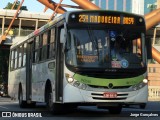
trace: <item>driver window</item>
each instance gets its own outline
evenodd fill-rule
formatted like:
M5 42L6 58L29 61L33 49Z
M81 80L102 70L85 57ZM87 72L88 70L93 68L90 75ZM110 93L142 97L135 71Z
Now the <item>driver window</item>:
M123 36L117 36L114 41L111 42L111 52L112 60L120 60L124 59L123 54L124 52L125 54L126 50L125 40Z

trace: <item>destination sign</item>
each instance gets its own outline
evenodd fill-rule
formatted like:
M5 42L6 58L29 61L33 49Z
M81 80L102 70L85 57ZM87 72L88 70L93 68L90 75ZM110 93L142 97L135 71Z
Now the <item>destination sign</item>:
M93 63L97 61L95 60L98 60L98 56L91 56L81 55L77 55L77 57L78 61L83 62Z
M82 23L94 23L109 24L118 24L131 25L135 24L135 18L133 17L125 17L121 16L123 17L111 15L106 16L108 15L93 15L79 14L79 21L77 22Z
M120 26L118 25L130 26L145 27L145 21L143 16L138 15L124 12L112 11L107 11L99 10L101 11L96 10L94 11L78 11L72 12L69 14L67 22L70 27L76 27L78 25L81 27L88 25L110 25L108 26L116 25ZM75 25L76 23L77 25Z

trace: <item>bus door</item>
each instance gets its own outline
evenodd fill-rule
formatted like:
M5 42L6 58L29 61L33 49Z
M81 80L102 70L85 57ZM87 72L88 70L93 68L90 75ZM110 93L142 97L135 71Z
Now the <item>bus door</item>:
M33 47L33 40L31 43L30 41L27 45L27 49L26 64L26 98L27 102L29 100L31 100L31 96L32 94L31 95L32 91L32 80L31 82L32 76L32 55L33 51L32 53L33 49L32 51Z
M64 56L62 51L63 47L63 45L64 44L60 43L61 32L62 26L58 26L56 30L56 73L55 86L56 89L55 90L56 99L55 97L56 102L62 102L63 100L62 95L63 97L63 79L64 63Z

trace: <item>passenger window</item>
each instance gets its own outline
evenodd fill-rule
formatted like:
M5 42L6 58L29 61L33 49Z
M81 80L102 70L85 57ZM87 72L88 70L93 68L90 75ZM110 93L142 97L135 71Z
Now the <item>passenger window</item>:
M35 63L39 61L39 52L40 42L40 38L41 37L37 36L35 42L34 56L34 60L33 60Z
M14 50L12 51L11 52L11 57L10 66L10 70L13 70L14 68L14 52L15 54Z
M23 48L21 44L19 51L19 67L22 67L22 56Z
M55 29L51 29L50 41L49 46L49 58L55 58Z
M43 35L43 39L42 42L43 40L42 53L42 60L46 60L47 58L47 48L48 38L47 40L48 36L48 32L45 32Z
M15 60L14 65L14 69L18 68L17 67L17 49L15 49L15 55L14 62Z
M26 57L27 47L27 43L24 44L23 55L23 66L27 65L26 64Z

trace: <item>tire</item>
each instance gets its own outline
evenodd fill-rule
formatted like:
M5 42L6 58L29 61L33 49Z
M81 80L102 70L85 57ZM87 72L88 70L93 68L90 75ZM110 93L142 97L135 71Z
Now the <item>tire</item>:
M141 104L139 105L141 109L145 109L146 107L146 103Z
M27 102L23 100L23 93L21 87L19 90L19 104L20 108L25 108L27 106Z
M46 104L48 111L49 111L53 114L60 114L65 113L65 109L63 104L57 103L53 103L53 94L50 90L50 93L49 90L47 90L46 95Z
M49 111L54 114L57 114L58 112L56 108L56 104L53 103L53 101L52 92L49 92L47 89L46 96L46 103L48 111Z
M120 114L122 110L122 106L117 106L115 107L109 107L109 112L112 114Z
M51 110L52 112L53 102L52 100L53 100L52 96L52 92L49 92L47 89L46 96L46 102L47 108L50 112Z
M32 103L26 105L30 108L35 108L36 106L36 102L32 102Z

